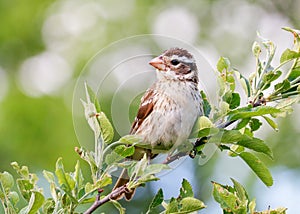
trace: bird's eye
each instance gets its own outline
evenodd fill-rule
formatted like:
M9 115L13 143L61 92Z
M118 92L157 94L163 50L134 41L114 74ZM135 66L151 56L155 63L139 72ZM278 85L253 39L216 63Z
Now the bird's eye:
M181 62L178 61L180 60L174 59L170 61L172 65L176 66L177 65Z

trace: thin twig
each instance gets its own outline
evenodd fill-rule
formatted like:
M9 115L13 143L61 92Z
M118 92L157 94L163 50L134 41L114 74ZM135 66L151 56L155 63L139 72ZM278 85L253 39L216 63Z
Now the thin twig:
M181 158L182 157L186 156L191 152L180 152L175 155L170 157L169 158L169 155L163 163L164 164L168 164L172 162Z
M121 195L129 191L125 185L118 188L117 188L110 193L106 196L104 198L100 199L100 194L97 195L95 201L89 209L84 212L84 214L90 214L96 210L97 208L106 203L117 198Z

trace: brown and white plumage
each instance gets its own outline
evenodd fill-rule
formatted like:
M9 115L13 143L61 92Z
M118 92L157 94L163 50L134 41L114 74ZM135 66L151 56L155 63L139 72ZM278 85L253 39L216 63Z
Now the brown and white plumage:
M186 50L178 48L172 48L164 52L159 56L153 59L148 63L157 69L157 81L147 90L142 98L137 115L132 125L130 133L141 137L144 143L151 145L151 155L154 156L162 151L174 150L188 139L195 122L198 117L202 115L202 100L198 88L198 73L196 63L192 55ZM127 172L125 170L115 186L115 188L124 185L128 182ZM135 152L132 158L138 160L143 156L139 153ZM130 200L134 191L125 194L126 199ZM141 150L149 154L149 150Z

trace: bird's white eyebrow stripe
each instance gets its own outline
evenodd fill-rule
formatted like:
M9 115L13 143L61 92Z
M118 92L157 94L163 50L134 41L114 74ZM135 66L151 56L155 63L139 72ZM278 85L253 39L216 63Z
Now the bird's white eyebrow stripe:
M187 56L182 56L174 55L173 57L172 55L172 60L175 59L176 59L183 62L188 63L193 63L196 61L193 59L185 57Z

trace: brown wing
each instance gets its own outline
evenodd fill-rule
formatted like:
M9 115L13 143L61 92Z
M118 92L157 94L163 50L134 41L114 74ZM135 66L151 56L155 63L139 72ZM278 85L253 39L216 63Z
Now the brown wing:
M147 117L153 110L155 102L154 97L156 93L155 92L151 87L150 89L148 89L143 97L142 97L138 112L136 117L132 125L130 132L130 134L134 134L139 128L143 122Z

